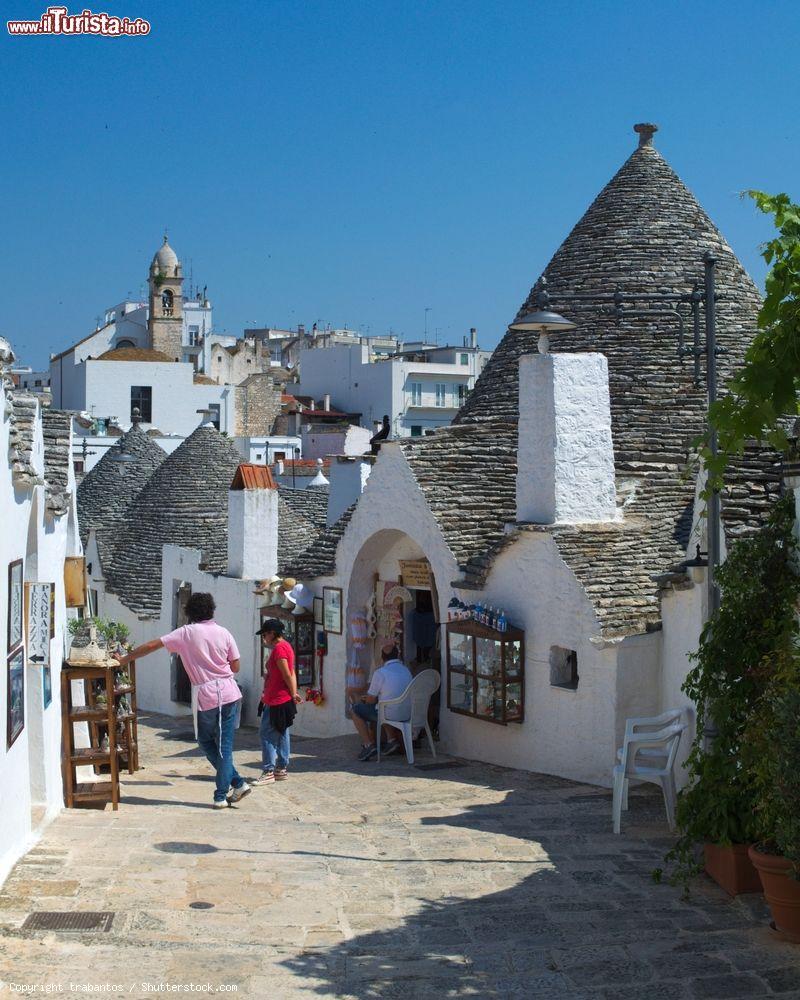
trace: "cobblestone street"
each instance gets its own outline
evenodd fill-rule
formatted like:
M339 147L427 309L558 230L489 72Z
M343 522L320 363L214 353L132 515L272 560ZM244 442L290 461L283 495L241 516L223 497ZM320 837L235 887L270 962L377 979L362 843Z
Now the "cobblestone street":
M247 997L427 998L464 996L676 1000L680 998L800 998L800 950L774 939L759 895L730 900L708 880L699 880L689 900L650 879L667 843L660 799L648 792L634 792L620 838L611 834L610 792L543 776L420 755L415 768L396 756L379 764L355 762L356 740L295 740L292 776L287 783L258 788L236 808L213 812L210 769L189 738L187 723L149 715L140 729L144 770L124 778L120 812L79 810L62 813L35 848L17 865L0 893L0 996L21 985L112 984L131 996L148 996L147 984L228 984ZM108 933L20 932L30 911L45 910L113 910L114 922ZM259 773L255 731L240 732L236 764L247 778Z

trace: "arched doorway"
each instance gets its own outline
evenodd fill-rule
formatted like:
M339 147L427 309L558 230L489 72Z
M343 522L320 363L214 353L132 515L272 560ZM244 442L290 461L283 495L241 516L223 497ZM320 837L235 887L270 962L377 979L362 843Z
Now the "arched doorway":
M403 659L413 674L425 669L441 670L441 622L447 618L439 598L449 590L448 580L437 582L435 571L421 545L405 532L394 529L382 529L364 541L355 558L350 572L345 605L347 625L347 703L354 701L366 690L371 672L379 663L380 645L388 640L396 641ZM432 723L438 728L439 705L435 698Z

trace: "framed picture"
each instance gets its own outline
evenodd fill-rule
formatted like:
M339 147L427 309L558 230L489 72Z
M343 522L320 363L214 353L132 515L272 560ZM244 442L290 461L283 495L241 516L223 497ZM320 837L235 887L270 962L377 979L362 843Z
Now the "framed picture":
M342 635L342 589L334 587L323 587L323 626L326 631L335 634Z
M23 617L24 599L23 576L23 560L17 560L10 563L8 569L8 595L7 646L9 652L15 650L23 641Z
M324 624L323 609L323 599L320 597L315 597L313 609L314 615L314 623L321 626Z
M43 684L43 707L46 709L52 703L52 676L50 662L44 666L43 671L42 686Z
M7 717L7 748L11 747L24 728L24 648L19 648L7 658L7 688L8 694Z

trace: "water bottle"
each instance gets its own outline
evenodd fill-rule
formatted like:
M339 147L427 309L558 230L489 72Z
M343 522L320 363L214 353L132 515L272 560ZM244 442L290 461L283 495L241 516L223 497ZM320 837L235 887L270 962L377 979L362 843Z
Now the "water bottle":
M502 609L499 612L497 620L497 630L503 633L507 631L507 621L505 613Z

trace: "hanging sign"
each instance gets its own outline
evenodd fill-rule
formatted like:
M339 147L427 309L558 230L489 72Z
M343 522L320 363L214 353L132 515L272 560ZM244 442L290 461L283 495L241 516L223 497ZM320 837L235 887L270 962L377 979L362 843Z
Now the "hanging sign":
M402 581L405 586L420 588L430 588L431 584L431 573L430 564L426 559L420 560L400 560L400 564Z
M50 642L53 631L53 618L54 584L50 583L32 583L29 590L28 621L28 662L43 666L50 663Z

